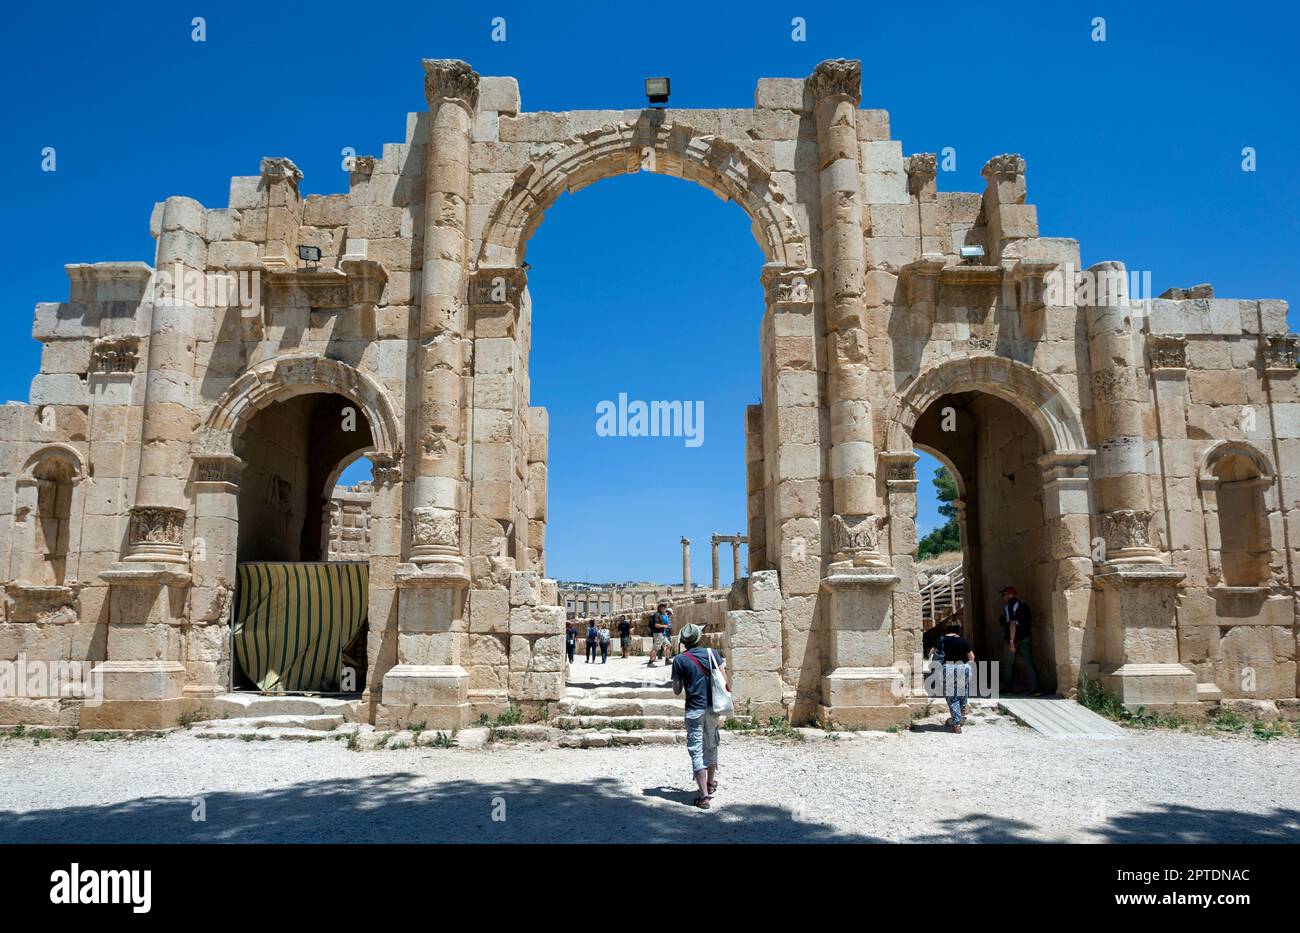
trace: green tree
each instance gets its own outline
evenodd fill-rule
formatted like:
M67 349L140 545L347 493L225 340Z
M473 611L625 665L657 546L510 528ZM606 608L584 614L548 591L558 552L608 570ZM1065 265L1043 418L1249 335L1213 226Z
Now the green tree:
M951 503L957 499L957 491L954 479L947 469L941 466L935 471L932 481L941 504L938 507L939 513L947 519L945 524L931 531L918 544L918 559L923 560L946 552L961 551L960 532L957 516L957 509Z

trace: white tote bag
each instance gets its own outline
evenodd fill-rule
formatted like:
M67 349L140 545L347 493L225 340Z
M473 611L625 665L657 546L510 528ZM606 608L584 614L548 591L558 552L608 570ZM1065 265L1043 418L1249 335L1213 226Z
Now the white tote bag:
M734 709L733 697L727 689L725 676L721 668L715 665L713 649L708 649L710 662L710 671L712 686L712 712L719 715L732 713Z

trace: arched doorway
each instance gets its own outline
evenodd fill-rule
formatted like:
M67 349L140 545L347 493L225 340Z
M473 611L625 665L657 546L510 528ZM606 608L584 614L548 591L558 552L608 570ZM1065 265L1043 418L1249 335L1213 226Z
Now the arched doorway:
M1076 689L1090 614L1091 570L1087 464L1091 451L1086 449L1081 421L1072 402L1049 378L1018 362L992 356L952 360L927 368L906 386L887 416L888 457L908 456L914 448L931 453L953 473L960 491L959 512L966 595L965 626L980 660L1001 660L1000 590L1011 584L1031 606L1034 614L1033 653L1041 690L1069 695ZM1017 670L1016 687L1025 687L1025 672ZM905 627L914 624L905 618L897 623Z
M304 606L364 607L370 633L367 644L356 643L348 665L356 677L337 688L353 693L382 674L383 658L391 665L392 566L400 549L400 437L393 409L383 390L370 378L341 362L306 354L273 358L244 373L218 400L195 438L195 530L206 551L195 572L198 584L235 590L250 583L242 569L251 565L316 566L315 572L295 571ZM368 561L328 561L328 506L334 482L343 466L364 454L374 463L377 492L374 511L385 533L371 546ZM354 565L350 573L320 568L332 562ZM239 687L239 665L232 655L232 682ZM239 618L238 592L229 618Z

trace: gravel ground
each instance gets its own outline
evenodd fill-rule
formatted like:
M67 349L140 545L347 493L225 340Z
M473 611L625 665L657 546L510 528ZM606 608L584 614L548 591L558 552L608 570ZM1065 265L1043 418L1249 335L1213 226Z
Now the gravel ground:
M496 743L483 750L423 748L352 753L340 742L201 740L186 732L160 738L96 742L0 738L0 842L486 842L843 841L1300 842L1300 739L1265 742L1248 736L1150 731L1116 741L1048 739L1002 718L975 723L959 737L940 730L801 742L724 733L720 790L710 813L693 809L686 751L679 746L567 750L539 744ZM191 818L201 804L206 820Z

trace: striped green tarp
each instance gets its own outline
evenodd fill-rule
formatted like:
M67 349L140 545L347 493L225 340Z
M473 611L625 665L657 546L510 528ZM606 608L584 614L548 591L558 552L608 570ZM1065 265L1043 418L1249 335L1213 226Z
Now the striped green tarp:
M343 656L361 630L367 611L368 564L364 562L251 562L238 565L238 606L232 631L236 657L246 676L264 692L339 691Z

